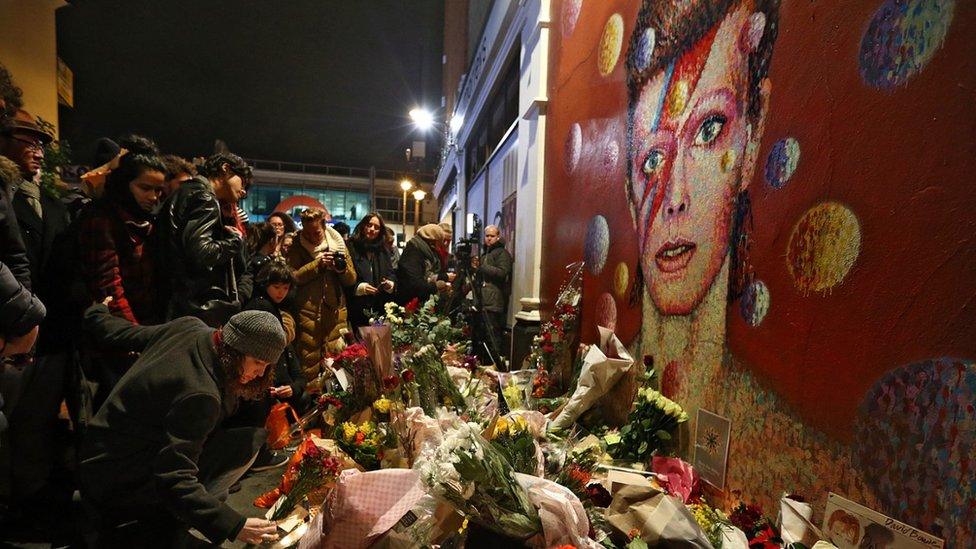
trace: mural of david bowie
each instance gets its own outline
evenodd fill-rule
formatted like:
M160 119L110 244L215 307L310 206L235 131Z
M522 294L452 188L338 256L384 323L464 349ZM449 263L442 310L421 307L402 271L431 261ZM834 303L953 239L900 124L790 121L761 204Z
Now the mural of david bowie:
M730 273L739 273L745 259L738 252L744 229L737 220L748 219L748 186L754 175L772 88L768 72L776 38L779 12L779 0L643 1L627 56L628 114L627 196L638 239L638 280L642 311L640 353L654 356L665 394L681 403L691 415L690 434L698 407L705 407L733 420L728 475L729 487L771 509L784 490L826 495L828 488L870 505L876 502L853 472L850 448L801 423L776 394L760 386L726 349L726 314L730 296ZM771 457L760 464L747 456L757 447ZM829 460L831 467L811 468L809 459Z

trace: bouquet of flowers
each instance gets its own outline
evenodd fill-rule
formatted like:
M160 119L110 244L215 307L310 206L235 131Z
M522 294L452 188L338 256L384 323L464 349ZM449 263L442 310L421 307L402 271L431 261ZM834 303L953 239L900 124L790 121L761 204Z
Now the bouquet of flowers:
M454 426L445 434L443 443L417 460L415 466L420 472L422 481L436 495L448 501L471 520L483 527L501 534L525 540L541 531L541 524L538 513L517 481L512 466L498 449L480 436L477 425L456 421Z
M465 399L440 358L440 353L434 345L430 344L422 347L410 357L406 357L404 361L410 368L414 375L415 383L424 389L416 393L419 402L413 403L420 406L428 416L435 417L437 407L445 406L459 410L465 410Z
M544 370L555 377L561 390L568 388L572 378L573 353L578 335L579 312L582 289L582 278L583 262L577 262L566 267L570 277L561 287L551 315L541 328L540 334L534 338L528 360L530 366Z
M448 317L437 312L436 307L437 301L436 296L431 296L422 306L416 298L412 300L403 307L394 303L387 303L384 308L384 316L371 318L371 324L379 324L383 323L391 325L392 341L394 349L405 349L430 344L442 351L449 345L466 345L466 341L460 328L455 328Z
M380 429L376 423L369 421L358 424L348 421L341 424L336 428L334 436L340 448L348 454L354 461L367 470L373 470L377 469L382 458L382 448L388 436L384 429Z
M723 544L723 530L732 526L729 519L723 512L710 506L704 502L693 504L688 506L695 520L705 533L708 540L711 545L716 548L721 548Z
M288 516L298 503L314 492L319 492L333 482L338 476L341 463L336 457L330 455L316 446L312 440L306 438L301 447L301 459L297 463L289 465L289 470L285 475L291 475L293 480L284 498L274 511L270 520L280 520Z
M627 424L620 428L619 433L610 433L604 437L608 451L613 457L638 462L645 462L654 454L668 449L678 425L688 420L688 416L680 406L652 388L642 388L638 390L636 406L629 416Z
M538 448L534 437L525 418L517 414L512 414L507 417L499 417L495 422L488 435L490 443L501 453L517 472L533 475L537 475L541 463L539 458L542 452Z
M351 403L352 413L368 406L378 397L380 381L374 368L369 359L366 347L361 342L348 346L334 357L333 367L335 370L344 369L351 379L348 389L352 396Z

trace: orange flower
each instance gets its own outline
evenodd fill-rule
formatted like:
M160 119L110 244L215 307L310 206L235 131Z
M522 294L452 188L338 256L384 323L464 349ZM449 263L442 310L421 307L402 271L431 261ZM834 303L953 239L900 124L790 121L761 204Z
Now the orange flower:
M355 435L354 443L357 445L362 445L365 439L365 435L362 431L358 431Z

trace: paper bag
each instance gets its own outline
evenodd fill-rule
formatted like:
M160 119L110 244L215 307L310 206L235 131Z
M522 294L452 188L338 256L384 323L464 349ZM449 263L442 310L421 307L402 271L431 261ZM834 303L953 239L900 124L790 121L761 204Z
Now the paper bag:
M525 492L533 505L538 509L539 517L543 527L544 547L554 547L568 545L575 547L601 547L588 538L589 520L585 510L577 496L565 487L546 479L520 473L515 473L516 480Z
M606 517L609 523L621 536L625 536L634 529L638 530L642 539L651 547L676 547L706 549L713 549L706 536L693 517L690 510L679 501L658 489L629 485L622 487L613 494L613 499L606 512Z
M577 387L573 394L552 423L551 428L560 430L566 429L614 387L623 374L629 371L634 361L624 345L610 329L599 326L600 340L599 346L591 346L584 358Z
M391 329L389 325L384 324L382 325L372 325L359 328L359 334L368 353L370 359L377 374L377 379L382 380L387 377L396 373L393 367L393 363L392 340Z

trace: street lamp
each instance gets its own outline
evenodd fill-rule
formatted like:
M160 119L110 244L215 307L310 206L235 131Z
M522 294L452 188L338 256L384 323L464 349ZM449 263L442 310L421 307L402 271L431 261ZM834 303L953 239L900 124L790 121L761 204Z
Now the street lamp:
M434 116L429 110L419 107L409 110L409 116L419 130L425 132L433 126L434 122Z
M420 202L426 197L426 193L423 189L419 189L419 188L412 193L415 200L415 213L414 234L416 234L418 228L420 213Z
M407 232L406 233L407 225L407 195L408 191L413 188L413 184L410 180L405 178L400 183L400 187L403 193L403 215L402 222L404 242L406 240Z

